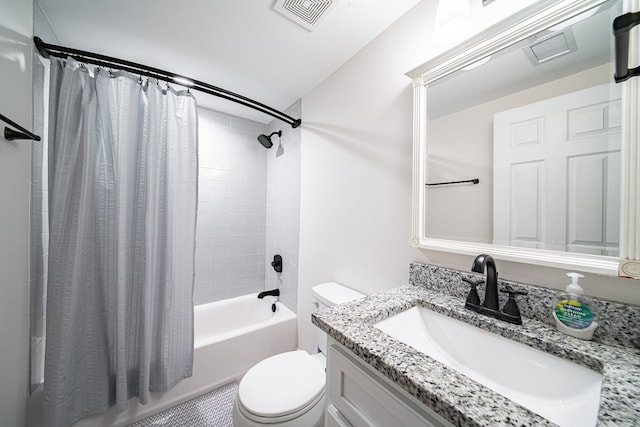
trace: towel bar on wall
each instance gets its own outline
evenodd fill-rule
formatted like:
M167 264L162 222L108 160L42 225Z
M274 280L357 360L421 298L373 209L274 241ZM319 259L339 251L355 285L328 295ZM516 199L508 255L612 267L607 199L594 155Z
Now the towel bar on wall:
M40 141L41 137L33 133L9 119L4 115L0 114L0 120L8 124L14 128L18 129L18 131L5 126L4 133L4 138L9 141L18 140L31 140Z
M456 184L469 183L476 184L480 183L478 178L474 178L474 179L455 181L444 182L432 183L427 183L424 185L429 186L434 186L449 185Z

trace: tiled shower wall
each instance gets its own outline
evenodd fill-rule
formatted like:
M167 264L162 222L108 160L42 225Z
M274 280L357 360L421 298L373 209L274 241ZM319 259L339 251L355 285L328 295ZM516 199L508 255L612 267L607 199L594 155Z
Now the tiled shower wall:
M274 288L281 288L281 301L295 312L297 303L298 252L300 185L300 128L295 129L275 119L269 126L205 109L199 109L199 189L198 222L196 233L196 274L194 302L200 304ZM272 137L274 144L268 151L257 142L257 135L282 130L282 138ZM271 266L274 254L283 256L283 272L277 274ZM299 101L285 112L294 117L301 117L301 106Z
M265 276L266 194L266 150L257 141L257 135L266 132L266 125L200 108L199 113L199 162L198 219L196 233L196 266L194 304L200 304L264 290Z
M300 197L300 150L301 132L300 127L294 129L280 121L273 121L269 127L269 133L279 130L283 131L281 141L274 136L274 146L267 152L267 222L266 245L266 289L280 288L281 292L280 300L289 308L297 312L298 255L299 239ZM270 264L275 254L280 254L283 259L283 273L277 273L272 269ZM297 118L301 117L301 102L299 101L284 112L292 117Z

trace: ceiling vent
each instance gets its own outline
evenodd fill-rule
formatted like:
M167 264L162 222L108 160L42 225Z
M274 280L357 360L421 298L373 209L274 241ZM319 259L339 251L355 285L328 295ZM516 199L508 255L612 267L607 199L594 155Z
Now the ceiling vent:
M317 26L337 4L339 0L277 0L273 9L280 13L286 17L309 31L314 30Z
M527 47L523 48L525 53L532 63L535 66L559 57L569 53L577 51L577 45L571 29L567 28L565 31L552 33L552 34L536 41Z

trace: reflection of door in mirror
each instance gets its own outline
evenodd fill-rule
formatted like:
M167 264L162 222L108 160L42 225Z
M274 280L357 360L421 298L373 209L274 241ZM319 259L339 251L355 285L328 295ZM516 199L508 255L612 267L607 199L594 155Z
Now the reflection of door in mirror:
M638 152L640 85L635 82L612 85L616 69L612 22L630 8L637 8L620 0L541 0L466 42L408 72L414 83L414 148L412 245L424 249L464 254L491 253L495 259L602 274L640 277L640 220L638 187L640 172ZM540 111L510 119L508 138L517 139L530 157L523 157L510 147L494 147L494 114L541 103ZM633 65L637 64L639 33L632 31L628 55ZM536 152L535 141L541 137L553 149L548 153ZM429 185L479 178L479 184ZM515 157L511 166L499 165L502 155ZM569 105L552 106L543 104L554 97ZM573 95L591 92L592 99L572 100ZM495 194L503 183L507 183L502 195ZM597 93L599 87L605 89L604 97ZM510 193L518 197L513 202Z
M430 119L428 123L428 157L425 163L427 182L451 181L479 177L480 185L460 185L445 187L428 187L425 193L425 232L428 237L473 242L494 243L494 217L493 126L494 114L500 112L601 85L611 81L612 65L608 62L552 81L541 84L464 109ZM591 104L599 103L594 100Z
M620 87L613 84L614 69L611 30L611 22L621 11L621 1L609 1L572 18L516 42L494 53L477 67L464 67L429 83L426 92L427 103L425 181L429 183L479 178L480 185L459 185L443 187L426 187L423 200L425 212L423 227L426 238L432 238L618 257L620 218L620 126L614 126L612 113L620 119ZM544 139L567 140L564 144L521 144L519 152L528 152L535 159L519 160L519 167L502 167L496 170L500 160L496 155L505 155L513 151L494 148L494 114L540 103L539 112L527 117L513 118L513 122L525 122L517 130L525 140L530 137L527 132L546 132ZM501 188L519 197L513 200L494 193ZM598 95L589 91L599 85L605 93ZM572 182L568 173L583 169ZM581 151L573 153L566 151L570 147L580 147ZM582 92L582 98L570 102L571 97ZM553 105L553 100L561 101L569 106ZM599 191L606 185L614 185L608 191ZM545 148L553 148L552 153L544 154ZM608 127L596 130L598 123ZM563 165L549 169L556 162ZM546 220L540 209L546 209ZM616 135L610 142L612 129ZM558 157L565 150L563 161ZM596 143L598 135L605 138ZM544 177L545 185L537 181ZM572 130L566 126L580 127Z
M494 235L493 243L531 248L614 256L618 256L620 204L620 89L613 84L605 84L494 114Z

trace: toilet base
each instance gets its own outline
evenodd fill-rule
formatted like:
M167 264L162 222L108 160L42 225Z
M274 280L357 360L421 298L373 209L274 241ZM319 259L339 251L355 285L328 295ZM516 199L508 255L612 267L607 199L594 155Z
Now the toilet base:
M324 395L314 406L299 416L295 418L280 422L268 422L260 423L250 419L245 416L238 407L239 404L237 396L234 403L233 416L234 427L263 427L267 425L275 427L322 427L324 423L325 399Z

